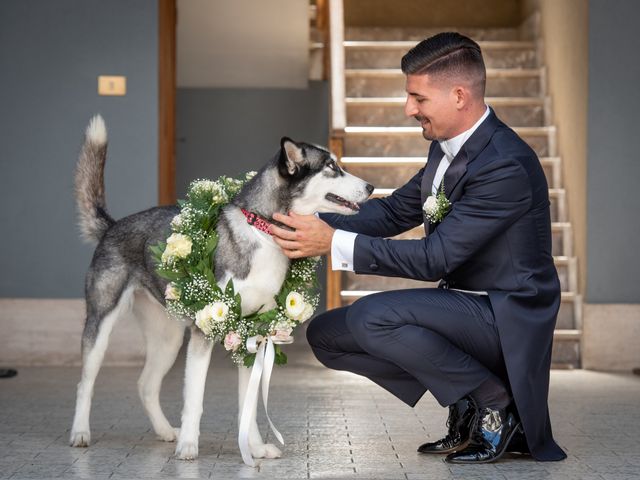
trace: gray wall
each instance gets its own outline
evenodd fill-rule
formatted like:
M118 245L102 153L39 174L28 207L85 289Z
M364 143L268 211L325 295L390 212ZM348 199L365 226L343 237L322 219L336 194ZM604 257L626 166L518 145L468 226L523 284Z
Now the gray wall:
M183 196L191 180L198 178L216 178L221 175L235 176L258 168L271 158L279 147L281 136L288 136L292 139L326 145L328 138L328 87L326 82L309 82L309 89L202 89L182 88L177 91L177 136L176 185L178 197Z
M94 113L100 112L106 120L110 141L106 173L107 208L117 218L157 203L157 70L157 6L154 0L1 0L0 5L0 218L2 236L0 254L0 297L79 297L83 295L83 278L93 249L78 240L72 191L74 166L87 122ZM123 97L101 97L97 95L97 77L102 74L127 75L127 95Z
M636 0L591 0L589 4L589 83L587 213L588 282L586 299L590 303L640 303L640 282L637 277L640 270L640 255L637 250L640 237L640 140L639 130L640 96L637 89L640 84L640 37L637 32L640 18L640 3Z

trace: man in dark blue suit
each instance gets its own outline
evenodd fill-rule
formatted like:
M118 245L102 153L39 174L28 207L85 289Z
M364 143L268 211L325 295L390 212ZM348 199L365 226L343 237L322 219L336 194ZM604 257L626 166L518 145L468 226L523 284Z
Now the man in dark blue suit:
M274 219L294 228L295 232L271 226L276 240L290 258L332 253L332 268L371 274L441 282L439 287L380 292L361 298L352 305L321 314L311 322L306 335L317 358L328 367L364 375L413 407L428 389L442 406L449 406L448 433L443 439L419 446L420 453L447 453L447 463L486 463L500 458L506 450L529 453L539 461L563 460L566 456L553 439L547 405L552 341L560 299L560 285L551 252L551 223L547 182L536 154L484 104L486 73L479 45L458 33L443 33L422 41L402 58L407 94L405 113L420 122L425 139L431 141L426 165L411 180L388 197L365 202L357 215L284 216L274 214ZM424 223L425 237L418 240L394 240L386 239Z

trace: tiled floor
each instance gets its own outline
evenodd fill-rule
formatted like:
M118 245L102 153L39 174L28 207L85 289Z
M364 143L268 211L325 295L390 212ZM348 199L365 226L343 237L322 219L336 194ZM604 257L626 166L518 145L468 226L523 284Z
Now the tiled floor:
M217 478L302 479L306 478L427 479L581 479L619 480L640 478L640 377L580 371L556 371L552 373L551 414L557 440L568 451L569 459L559 463L538 463L528 458L508 457L495 464L472 466L449 466L439 457L418 455L415 448L427 439L437 438L443 433L446 414L427 393L415 409L411 409L380 388L357 376L327 370L316 362L302 340L289 347L290 366L275 369L270 396L270 414L285 438L284 458L264 461L256 469L242 465L236 441L236 374L220 347L214 354L207 387L205 409L201 429L199 460L188 463L173 458L174 445L156 441L135 392L139 368L105 367L98 378L91 420L93 443L88 449L70 448L67 444L79 368L21 368L16 378L0 380L0 478ZM169 419L177 425L181 406L181 372L184 365L180 361L167 376L161 399Z

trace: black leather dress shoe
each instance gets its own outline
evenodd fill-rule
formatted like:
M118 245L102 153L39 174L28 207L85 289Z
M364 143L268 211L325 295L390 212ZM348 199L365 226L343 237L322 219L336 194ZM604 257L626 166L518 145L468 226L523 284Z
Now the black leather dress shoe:
M505 452L515 434L521 431L521 425L517 420L515 416L508 408L497 410L489 408L480 408L471 432L469 445L464 449L448 455L445 459L446 463L467 464L490 463L500 458Z
M426 443L418 447L418 452L429 454L447 454L464 448L468 443L472 420L474 418L476 409L475 404L470 397L465 397L449 407L449 416L447 421L448 433L445 437L435 442Z
M506 450L507 453L514 453L526 455L531 455L524 433L520 430L515 432Z

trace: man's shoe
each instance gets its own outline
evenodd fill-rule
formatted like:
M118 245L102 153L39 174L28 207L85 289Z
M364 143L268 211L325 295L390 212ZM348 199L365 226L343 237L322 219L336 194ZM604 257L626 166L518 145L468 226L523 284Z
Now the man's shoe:
M506 451L514 435L522 429L514 414L507 408L496 410L489 408L480 408L470 435L470 443L465 449L448 455L445 459L446 463L466 464L490 463L500 458Z
M449 416L447 421L448 433L445 437L435 442L426 443L418 447L418 452L428 454L447 454L465 448L469 440L471 425L476 409L475 404L470 397L465 397L449 407Z
M526 455L530 455L531 454L524 434L521 429L515 432L506 450L507 453L514 453Z

